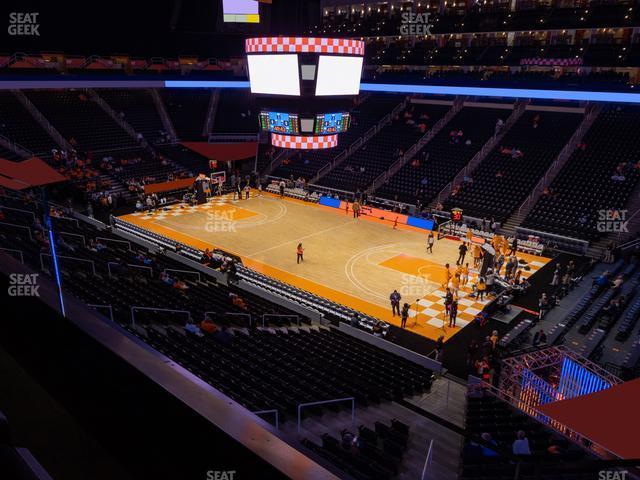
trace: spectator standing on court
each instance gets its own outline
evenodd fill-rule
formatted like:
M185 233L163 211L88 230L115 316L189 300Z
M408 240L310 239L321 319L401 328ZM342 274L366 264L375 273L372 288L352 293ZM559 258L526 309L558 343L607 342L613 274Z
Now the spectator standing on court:
M451 304L449 314L449 327L455 327L456 325L456 321L458 309L458 301L454 298Z
M408 303L404 303L401 314L401 328L406 328L406 325L409 314L409 305Z
M401 315L400 308L400 301L402 297L401 296L397 291L398 290L394 290L389 297L392 308L392 313L394 317L396 314L396 311L399 316Z
M459 256L456 262L456 265L462 265L464 262L468 248L466 242L462 242L462 243L459 247Z
M304 262L303 253L304 255L304 249L302 245L302 243L299 243L297 247L297 263L299 264L301 261Z

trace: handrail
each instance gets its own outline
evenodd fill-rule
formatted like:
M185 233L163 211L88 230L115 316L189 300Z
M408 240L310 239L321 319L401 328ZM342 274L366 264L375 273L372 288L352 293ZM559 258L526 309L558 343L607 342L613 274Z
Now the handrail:
M523 409L523 402L512 395L480 379L476 379L479 380L473 384L469 384L469 390L479 389L492 395L506 402L535 420L550 427L559 434L599 456L598 451L606 452L617 458L618 456L601 445L563 424L555 420L551 420L548 424L540 419L547 417L537 408L531 405L525 404ZM588 444L579 440L588 440Z
M161 119L164 128L169 135L172 140L174 141L178 139L173 123L167 111L163 101L158 92L154 87L149 90L157 111ZM164 60L161 62L164 63Z
M153 270L151 267L132 264L126 264L126 266L136 268L145 269L149 271L151 279L153 276ZM108 263L107 261L107 265L109 276L112 276L111 267L113 265L121 265L117 262L109 261Z
M438 194L436 198L436 203L440 203L443 199L448 197L455 184L460 182L461 179L476 168L484 159L487 155L509 131L511 127L520 117L524 113L528 101L517 101L511 114L500 131L492 136L472 158Z
M131 248L131 244L129 241L123 240L113 239L105 237L96 237L96 240L101 240L113 242L124 243L128 245L129 251L133 252L133 249Z
M20 103L26 108L33 117L47 132L52 139L57 143L59 147L69 150L73 149L69 143L53 125L49 121L21 90L11 90Z
M30 240L34 240L33 239L32 233L30 228L24 225L15 224L6 222L0 222L0 225L3 225L7 226L20 228L26 230L28 232Z
M138 136L135 130L126 120L116 113L110 105L102 98L98 94L94 89L87 89L87 91L94 102L126 132L134 139L138 142ZM140 144L144 147L149 146L144 138Z
M302 403L298 405L297 409L298 415L297 432L299 435L301 428L301 417L302 409L306 407L327 404L343 402L347 401L351 401L352 405L352 425L355 421L355 397L346 397L344 398L336 399L314 402Z
M586 133L591 127L598 116L601 109L600 105L596 105L585 115L581 123L572 136L564 146L551 165L518 209L518 215L527 214L544 189L548 186L569 159Z
M548 237L555 238L562 240L568 243L573 243L579 245L583 248L583 254L587 252L589 245L588 241L572 237L565 236L532 229L523 227L516 227L516 234L520 233L529 236L529 235L538 236L542 238Z
M202 131L203 135L208 135L212 132L215 121L220 95L220 89L216 88L212 89L210 98L206 117L204 126Z
M432 461L434 440L432 439L431 439L428 450L423 469L422 471L421 480L425 480L427 478L426 475L428 467L431 465Z
M264 328L265 326L267 317L271 317L290 318L296 318L296 322L300 327L301 323L300 316L298 315L286 314L263 314L262 317L262 324Z
M34 156L34 153L20 144L14 141L3 135L0 135L0 145L4 145L8 149L21 156L24 158L30 158Z
M82 244L85 248L86 246L86 237L83 235L69 232L57 231L56 234L61 236L62 235L72 236L76 237L80 237L82 240ZM44 229L46 233L47 231L48 233L48 229Z
M253 414L257 415L271 413L275 413L275 426L276 430L279 430L279 413L277 409L267 409L269 410L264 410L252 411Z
M369 189L374 192L379 187L396 173L407 163L444 128L444 127L462 108L464 104L464 97L457 97L452 106L443 117L436 122L433 127L426 132L406 152L389 166L387 170L381 173L371 184Z
M186 313L188 317L188 321L191 321L192 317L190 311L183 310L169 309L149 307L131 306L130 313L131 311L131 321L133 326L135 326L135 311L156 311L160 312L181 313Z
M87 305L87 306L95 309L96 308L105 308L109 310L110 318L113 323L114 320L113 309L112 305L89 304L87 304Z
M198 277L198 281L201 281L201 276L200 272L194 271L183 270L177 269L172 269L166 268L162 271L165 272L177 272L191 274L196 274Z
M343 190L338 189L330 187L326 187L321 185L313 184L309 183L307 186L309 190L316 190L330 192L328 193L334 192L338 194L350 196L354 196L354 192Z
M93 275L96 275L95 263L93 262L95 261L75 257L65 256L56 255L57 260L58 259L65 259L79 261L83 262L90 263L92 267L92 271ZM45 256L52 257L52 255L50 254L44 253L40 253L40 259L41 269L44 270L44 266L43 257Z
M32 211L18 208L8 207L4 205L0 205L0 209L16 211L29 214L32 216L34 223L36 219L36 214Z
M0 249L1 251L16 252L20 254L20 261L23 265L24 263L24 256L22 251L21 250L8 248L0 247Z
M250 329L252 324L253 326L253 317L248 313L223 312L225 316L238 317L248 317L249 319L249 327ZM213 312L204 312L206 318L207 314L208 313L215 313Z
M79 227L79 220L75 218L64 216L52 216L51 218L57 220L55 221L62 220L75 222L76 226Z

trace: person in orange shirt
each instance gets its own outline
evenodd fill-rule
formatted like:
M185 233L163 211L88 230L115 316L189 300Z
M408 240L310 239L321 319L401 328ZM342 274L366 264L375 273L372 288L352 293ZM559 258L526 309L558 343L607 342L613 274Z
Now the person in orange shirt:
M482 257L482 253L481 248L478 244L474 245L473 255L474 261L474 266L475 268L479 268L481 261Z
M472 228L471 230L470 226L467 230L466 234L466 238L469 244L471 245L473 236Z
M460 284L460 276L457 272L452 278L450 283L450 287L454 295L455 297L456 295L457 297Z
M503 253L504 252L506 256L507 254L507 253L510 249L510 245L508 239L505 237L501 237L501 241Z
M450 266L447 262L447 264L445 264L445 281L442 286L445 288L448 288L449 283L451 279L452 274L451 273Z
M469 278L469 265L467 262L465 265L460 267L461 269L460 278L461 284L463 287L467 285Z
M491 241L491 243L494 249L497 252L501 250L501 239L500 235L496 235L498 234L494 235Z
M206 319L201 322L200 327L201 330L209 334L213 334L217 331L217 327L210 319Z
M297 263L299 264L301 261L304 262L303 253L304 255L304 249L302 245L302 243L299 243L297 247Z

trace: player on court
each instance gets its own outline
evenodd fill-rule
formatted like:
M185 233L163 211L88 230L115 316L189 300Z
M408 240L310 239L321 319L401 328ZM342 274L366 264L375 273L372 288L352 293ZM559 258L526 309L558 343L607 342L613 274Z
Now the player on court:
M427 240L427 252L434 254L433 253L433 247L435 239L432 231L430 231Z
M448 286L451 279L451 272L449 263L446 263L445 266L445 280L442 286L448 289Z
M299 264L301 261L304 262L303 253L304 255L304 249L302 245L302 243L299 243L296 250L297 252L297 263Z
M357 200L353 202L352 206L353 214L353 218L357 220L360 214L360 204Z

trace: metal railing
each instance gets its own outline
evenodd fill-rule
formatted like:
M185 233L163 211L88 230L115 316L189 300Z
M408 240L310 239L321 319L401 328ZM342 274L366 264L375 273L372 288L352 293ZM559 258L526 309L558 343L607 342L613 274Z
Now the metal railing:
M86 238L84 235L80 234L70 233L71 232L55 231L56 235L60 236L65 235L65 236L78 237L82 240L82 246L86 248ZM46 232L50 231L47 229L45 229L45 233Z
M153 270L151 267L132 264L126 264L127 267L129 267L148 270L149 272L150 277L153 278ZM107 267L109 276L112 276L111 266L114 265L121 265L117 262L109 261L111 262L107 262Z
M97 240L108 242L112 242L123 243L127 245L130 252L134 252L129 241L124 240L120 240L103 237L96 237L96 241Z
M24 158L30 158L34 156L34 153L29 150L18 143L14 141L3 135L0 135L0 144L9 150Z
M469 390L480 390L502 400L535 420L548 426L558 433L572 442L593 453L601 458L608 457L618 458L618 456L601 445L563 424L555 420L550 419L537 408L525 403L507 392L479 379L475 379L474 384L469 384ZM543 419L549 419L545 422Z
M263 314L262 319L262 326L265 327L266 325L267 318L291 318L295 319L295 323L299 326L301 325L300 315L296 315L288 314L290 315L282 314Z
M378 176L372 183L369 189L374 191L390 178L415 156L415 154L431 141L454 116L460 111L464 104L464 99L458 99L457 97L452 106L442 118L435 123L433 127L426 132L417 142L408 149L406 153L393 162L389 168Z
M22 251L21 250L8 248L0 247L0 251L4 251L18 253L20 256L20 261L23 265L24 263L24 255Z
M587 253L589 246L589 242L581 239L555 234L545 232L522 227L516 227L516 235L535 236L547 240L555 241L559 245L557 250L563 250L562 245L572 245L576 246L576 250L569 253L574 253L578 252L584 255Z
M268 409L270 410L265 410L253 411L252 413L256 415L267 414L271 414L271 413L275 414L275 426L276 430L279 430L279 414L278 410L274 409Z
M226 312L222 315L226 316L239 317L244 317L248 319L248 326L251 327L253 322L252 321L252 316L249 314L243 313L227 312ZM214 314L218 316L219 312L210 311L206 311L205 313L204 311L204 318L207 319L211 319L210 314Z
M22 229L27 231L30 240L33 240L33 238L31 230L29 227L22 225L15 224L6 222L0 222L0 225L12 227Z
M216 88L212 90L208 107L206 119L203 128L203 135L208 135L212 132L219 102L220 94L220 89Z
M125 131L134 139L139 142L145 148L149 145L143 137L141 142L138 139L138 132L120 115L103 99L99 96L97 92L91 89L87 89L87 92L94 102L121 127Z
M176 269L164 269L163 272L176 272L189 274L194 275L194 274L197 275L199 283L201 280L201 276L200 272L195 271L191 271Z
M178 137L170 117L169 116L163 101L158 92L154 87L149 90L159 115L164 128L174 142Z
M529 195L518 209L518 215L527 215L535 202L546 187L550 185L551 181L555 178L557 174L567 162L598 116L602 107L598 105L591 108L584 118L580 125L558 155L552 164L547 170L542 178L538 182Z
M351 191L342 190L338 189L315 184L308 184L307 188L311 191L317 191L321 193L327 193L333 195L337 195L350 198L354 198L355 194Z
M346 397L344 398L336 399L314 402L303 403L298 405L297 410L298 417L297 418L297 433L299 434L301 430L302 409L307 407L314 406L336 403L351 401L352 405L352 410L351 421L352 425L355 421L355 397Z
M60 147L67 150L72 150L73 148L69 143L38 109L22 91L18 90L12 90L12 92L20 102L30 113L33 117L47 132L58 145Z
M96 275L96 271L95 264L93 261L85 259L74 257L56 255L56 259L61 259L77 261L87 263L91 265L93 275ZM40 253L40 264L43 271L45 270L44 263L44 257L52 257L52 255L45 253Z
M454 179L445 186L439 193L436 198L435 203L441 203L443 199L447 198L450 194L454 186L462 180L466 176L474 170L495 147L498 143L507 133L515 122L521 117L525 110L528 100L524 101L519 101L514 104L514 108L511 114L500 131L496 133L491 137L454 178Z
M17 211L23 213L25 213L31 215L33 223L36 219L36 215L33 211L16 208L12 207L8 207L4 205L0 205L0 209L5 210Z
M135 326L135 313L138 311L146 311L165 312L172 313L187 314L188 321L192 321L191 311L160 308L149 307L131 306L130 312L132 325Z

